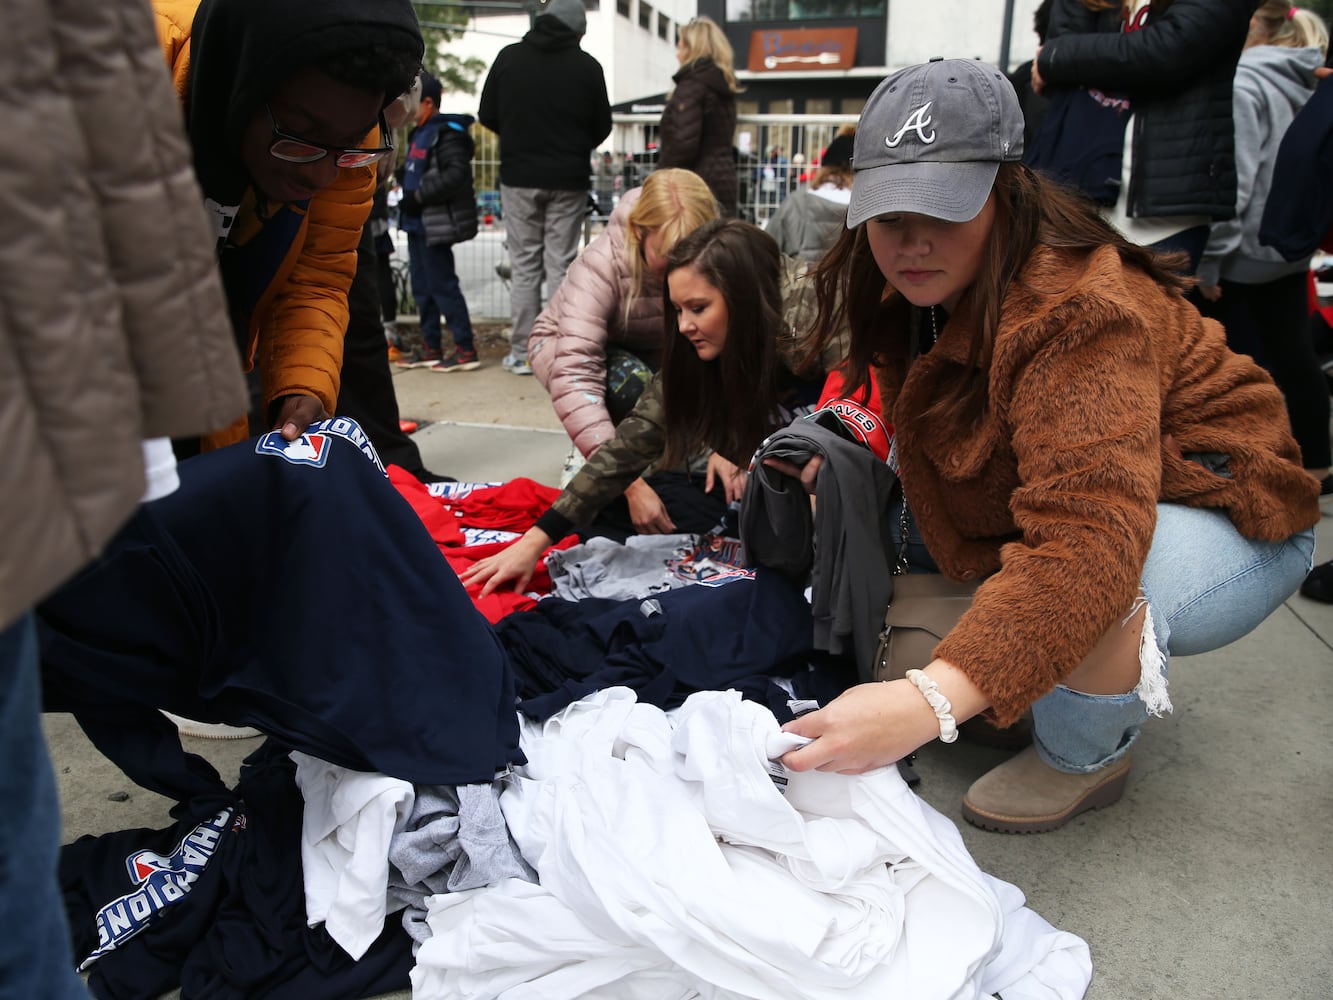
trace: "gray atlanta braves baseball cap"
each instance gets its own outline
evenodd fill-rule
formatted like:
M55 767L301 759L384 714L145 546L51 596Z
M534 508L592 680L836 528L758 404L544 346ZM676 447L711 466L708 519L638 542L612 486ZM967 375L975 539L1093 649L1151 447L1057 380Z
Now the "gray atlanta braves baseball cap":
M973 60L937 60L905 68L884 79L870 97L859 119L852 163L854 177L847 219L848 229L885 213L912 212L954 222L971 221L984 207L1001 162L1022 159L1024 122L1016 93L1006 77L995 67Z

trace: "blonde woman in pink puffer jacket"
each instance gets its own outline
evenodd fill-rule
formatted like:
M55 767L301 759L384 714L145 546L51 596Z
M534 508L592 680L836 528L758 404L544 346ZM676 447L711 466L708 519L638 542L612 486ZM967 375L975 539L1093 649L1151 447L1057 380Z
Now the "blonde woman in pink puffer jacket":
M607 349L623 347L655 370L660 360L663 331L662 269L665 256L680 239L719 214L716 203L706 184L694 173L681 169L664 169L652 173L641 187L625 193L604 230L570 266L564 280L534 324L529 345L529 359L535 375L551 396L553 407L578 451L586 458L614 435L614 424L606 404Z

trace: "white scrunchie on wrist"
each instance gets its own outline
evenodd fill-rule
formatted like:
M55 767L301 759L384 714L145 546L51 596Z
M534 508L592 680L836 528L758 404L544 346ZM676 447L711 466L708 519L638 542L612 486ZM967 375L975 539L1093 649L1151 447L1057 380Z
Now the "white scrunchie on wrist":
M931 707L939 721L940 731L939 741L947 744L956 741L958 737L957 722L951 713L952 707L949 701L939 689L938 684L921 670L910 669L905 672L905 678L918 689Z

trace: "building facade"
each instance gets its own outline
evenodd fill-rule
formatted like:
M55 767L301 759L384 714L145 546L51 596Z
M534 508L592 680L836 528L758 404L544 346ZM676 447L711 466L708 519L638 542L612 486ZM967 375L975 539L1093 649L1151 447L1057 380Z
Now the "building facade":
M1032 57L1037 43L1031 20L1038 0L766 0L583 0L589 21L583 45L604 67L612 106L624 113L657 114L677 66L675 55L676 30L698 13L720 23L735 49L737 73L745 88L737 106L741 114L857 115L875 84L893 70L937 56L979 58L1008 69ZM491 62L500 49L523 36L533 16L527 13L477 13L455 51ZM445 95L445 106L452 110L475 110L481 82L475 93Z

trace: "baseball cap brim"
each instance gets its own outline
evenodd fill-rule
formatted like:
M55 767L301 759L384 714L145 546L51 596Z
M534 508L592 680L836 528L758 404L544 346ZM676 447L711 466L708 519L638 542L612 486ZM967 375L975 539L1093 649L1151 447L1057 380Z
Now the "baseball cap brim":
M996 161L934 162L918 162L891 164L855 171L846 224L849 230L877 216L895 213L916 213L952 222L966 222L976 217L984 206L994 184L999 165Z

